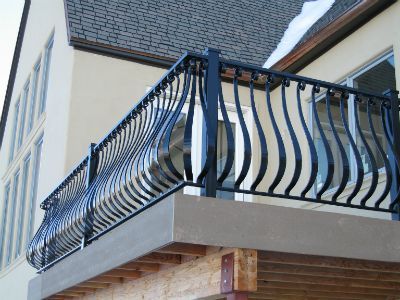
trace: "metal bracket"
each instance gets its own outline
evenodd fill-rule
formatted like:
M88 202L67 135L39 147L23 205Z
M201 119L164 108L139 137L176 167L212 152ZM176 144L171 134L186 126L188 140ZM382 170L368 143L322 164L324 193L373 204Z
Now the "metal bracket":
M221 280L220 289L222 294L226 294L233 293L234 291L234 253L230 253L223 256L222 255L221 262Z

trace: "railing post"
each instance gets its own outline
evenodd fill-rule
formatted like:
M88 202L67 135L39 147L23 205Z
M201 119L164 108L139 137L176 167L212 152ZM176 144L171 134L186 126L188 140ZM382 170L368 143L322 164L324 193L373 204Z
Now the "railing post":
M389 157L391 165L393 177L393 180L390 195L391 193L391 200L393 201L397 194L399 187L400 181L400 177L396 162L396 157L400 159L400 131L399 108L399 100L398 98L399 92L395 90L389 90L383 93L390 98L390 119L391 123L389 125L391 130L393 141L392 139L394 153L390 153ZM400 208L398 204L395 208L397 210L397 214L393 214L392 218L395 220L400 220Z
M212 162L205 179L205 188L202 192L202 195L209 197L216 197L217 177L217 140L218 118L218 106L219 84L219 61L220 49L205 48L204 54L208 56L207 70L206 75L206 87L205 85L207 112L209 120L209 128L207 128L205 123L203 120L203 130L202 128L203 135L202 139L203 157L202 156L204 162L207 155L212 155Z
M91 183L93 179L96 174L97 158L94 153L94 149L96 145L95 143L91 143L88 150L88 155L86 182L86 191L88 191ZM83 238L82 236L81 249L82 249L87 245L87 241L93 233L93 214L94 213L89 210L87 212L86 210L85 223L85 230ZM86 201L90 201L90 197L86 197ZM87 202L86 203L86 207L89 207Z

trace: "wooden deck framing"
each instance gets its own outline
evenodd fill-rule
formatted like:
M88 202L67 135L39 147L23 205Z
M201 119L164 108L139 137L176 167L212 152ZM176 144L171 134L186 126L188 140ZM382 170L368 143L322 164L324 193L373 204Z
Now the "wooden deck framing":
M52 300L77 299L89 300L94 299L226 299L230 300L267 299L275 300L358 299L395 300L400 299L400 263L373 261L284 253L233 248L222 248L190 244L174 243L87 281L47 298ZM233 254L233 274L232 291L226 294L222 293L222 282L226 271L222 260L228 254Z

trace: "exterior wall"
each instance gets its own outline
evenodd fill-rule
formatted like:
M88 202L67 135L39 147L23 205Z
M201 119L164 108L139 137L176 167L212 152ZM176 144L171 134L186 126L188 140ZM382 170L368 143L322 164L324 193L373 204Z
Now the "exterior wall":
M398 90L400 86L400 29L398 16L400 12L400 2L395 2L394 4L357 30L324 54L315 60L299 72L298 75L339 83L348 76L353 74L375 60L388 51L393 50L395 63L396 75L396 85ZM391 218L390 214L377 213L359 210L352 210L331 206L311 204L305 204L297 201L291 203L287 202L286 205L330 211L363 215L384 218ZM295 87L291 87L291 89L287 96L289 105L289 112L292 118L292 124L296 132L302 137L301 126L297 117L297 112ZM280 88L277 88L272 95L272 99L276 99L279 101L274 102L274 112L282 118ZM287 153L288 159L287 166L294 165L292 149L290 145L288 132L285 127L283 138L288 146L289 152ZM309 114L308 103L311 94L309 89L302 94L306 95L302 104L306 120L310 118ZM305 139L300 139L300 146L302 150L308 147ZM278 204L281 204L286 202L278 199L266 202ZM309 163L303 162L304 169L303 173L308 173ZM379 189L383 189L384 181L384 176L381 175ZM365 192L369 185L367 181L360 193ZM301 188L303 184L299 183L295 188ZM282 182L281 186L287 185L288 181ZM273 130L267 125L268 130Z
M33 144L40 134L44 132L41 167L39 177L38 196L36 204L36 212L34 232L41 222L42 212L39 206L40 201L64 174L64 158L66 154L66 137L69 106L69 102L72 70L73 52L72 48L67 45L67 36L64 15L63 1L43 0L33 0L31 4L15 82L2 146L0 150L0 176L1 180L0 189L0 209L4 204L3 198L5 181L12 176L28 151L33 148ZM13 120L15 104L22 91L23 87L33 70L33 66L44 52L44 48L53 31L54 33L54 42L50 67L50 77L47 92L47 100L46 109L42 116L36 122L29 136L25 137L23 144L14 158L13 162L9 166L8 161L11 140L16 138L17 134L13 130ZM35 270L28 265L25 259L25 253L23 253L7 267L0 271L0 294L2 299L26 299L27 295L28 281L35 275Z

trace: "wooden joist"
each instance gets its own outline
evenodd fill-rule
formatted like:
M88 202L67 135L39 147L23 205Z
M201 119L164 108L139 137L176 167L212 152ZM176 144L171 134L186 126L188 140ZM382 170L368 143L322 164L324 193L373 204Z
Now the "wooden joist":
M115 277L107 276L101 275L103 276L98 276L94 278L88 280L87 282L104 283L120 283L122 282L122 278L120 277Z
M317 266L315 267L334 268L349 269L371 271L376 271L396 273L400 273L400 262L386 262L343 258L308 255L295 254L281 253L265 251L259 251L259 262L267 262L289 264L294 265Z
M206 254L206 246L201 245L197 245L181 243L174 243L161 249L156 252L163 253L178 254L182 255L199 256L205 256Z
M106 273L102 274L102 276L110 277L125 278L136 279L141 277L141 273L140 271L128 270L119 269L115 269Z
M160 264L156 263L155 263L135 262L135 261L123 265L117 268L120 269L127 270L131 270L147 272L158 272L160 268Z
M152 253L139 258L136 260L137 262L154 263L172 265L179 265L181 262L181 256L177 254L173 254L163 253L154 252Z
M77 287L84 287L98 289L103 289L109 287L109 284L107 283L95 282L91 282L85 281L87 282L83 282L77 285Z

